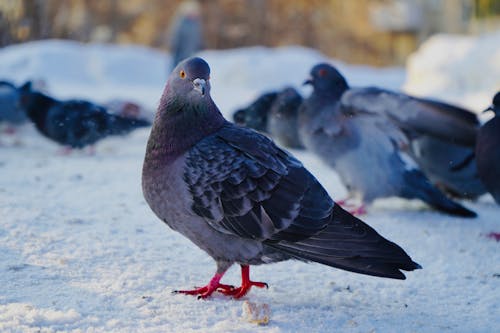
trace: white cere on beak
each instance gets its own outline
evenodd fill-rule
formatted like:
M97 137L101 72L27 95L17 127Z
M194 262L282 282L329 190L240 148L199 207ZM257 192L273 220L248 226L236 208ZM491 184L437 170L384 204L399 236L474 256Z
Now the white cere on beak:
M204 79L196 78L197 79L193 80L194 89L200 92L203 97L205 94L206 86L206 82Z

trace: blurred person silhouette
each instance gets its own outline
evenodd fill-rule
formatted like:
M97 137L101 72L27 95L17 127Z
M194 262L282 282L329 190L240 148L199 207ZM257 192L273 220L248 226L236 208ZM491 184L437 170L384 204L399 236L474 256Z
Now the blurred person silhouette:
M169 44L172 60L170 70L172 70L182 60L191 56L202 49L204 47L201 18L201 9L198 1L192 0L188 0L181 3L174 17L174 21L170 29L169 36Z

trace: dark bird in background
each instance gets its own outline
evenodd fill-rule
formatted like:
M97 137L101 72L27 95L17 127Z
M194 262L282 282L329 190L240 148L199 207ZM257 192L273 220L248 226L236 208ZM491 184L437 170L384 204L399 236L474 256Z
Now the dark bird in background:
M174 23L170 30L170 50L172 58L172 61L171 70L182 60L193 55L204 48L203 33L200 11L200 4L196 1L191 0L182 2L174 19Z
M268 133L268 115L271 108L279 93L274 91L265 93L260 96L253 102L248 106L244 108L238 110L233 113L233 121L238 125L243 126L254 129L260 132Z
M298 131L298 110L303 101L302 97L297 90L291 87L287 87L279 93L269 112L268 121L268 131L273 138L281 145L291 148L300 149L305 149L300 139Z
M282 90L265 93L260 96L247 107L236 111L233 115L233 119L236 124L257 130L260 132L268 134L280 144L289 148L300 149L304 148L298 133L298 109L302 103L303 99L296 89L291 87L287 87Z
M306 170L300 162L263 135L250 129L237 126L225 120L210 95L210 70L208 64L200 58L191 58L179 64L170 75L161 99L148 142L143 168L142 183L144 196L154 213L169 226L189 239L213 258L217 265L216 273L207 285L201 288L178 292L206 298L216 291L239 298L246 294L252 286L265 287L266 283L250 281L249 266L293 259L316 262L346 270L369 275L399 279L406 278L400 270L410 271L420 268L398 245L385 239L369 226L336 205L313 175ZM242 285L237 288L219 283L226 270L235 263L241 265Z
M14 127L21 125L27 122L28 118L23 109L20 102L20 98L22 90L29 90L32 82L28 82L18 88L13 83L6 81L0 81L0 124L5 124L8 126L7 130L11 132L14 131Z
M85 100L73 100L61 101L36 91L27 91L22 94L21 101L27 115L35 125L38 130L46 137L67 147L74 148L81 148L93 144L109 135L124 135L137 128L142 127L150 126L149 121L128 118L116 115L109 114L104 107Z
M375 199L393 196L410 199L420 199L436 209L454 215L466 217L476 217L475 213L448 198L434 186L422 172L415 161L408 152L412 140L406 133L415 135L424 130L439 137L446 138L449 124L454 124L452 119L445 123L435 114L412 110L406 104L414 103L407 96L375 88L350 89L345 79L335 68L328 64L318 64L311 71L311 79L305 82L313 85L313 94L303 102L299 114L299 132L304 145L337 171L351 196L359 197L363 204L370 203ZM434 122L426 124L430 118ZM361 205L359 212L364 211Z
M480 179L482 180L489 193L493 196L498 205L500 203L500 92L497 92L492 101L492 105L484 111L494 111L494 117L487 122L480 128L477 139L476 148L476 157L478 170Z

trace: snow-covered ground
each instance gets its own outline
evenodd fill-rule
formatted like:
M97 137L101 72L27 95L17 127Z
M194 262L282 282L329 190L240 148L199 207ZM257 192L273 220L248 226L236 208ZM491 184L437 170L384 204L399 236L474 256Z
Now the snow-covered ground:
M57 154L59 147L43 138L29 125L14 139L2 136L0 150L0 332L353 332L496 332L500 326L500 244L486 237L489 232L500 230L500 210L487 195L475 203L464 203L479 213L479 218L473 220L449 217L427 209L420 203L391 199L377 203L363 219L385 236L401 245L424 269L408 273L406 282L365 276L318 265L291 261L252 268L252 278L269 283L269 290L254 289L245 299L258 304L268 304L271 312L269 325L261 326L248 322L243 315L243 302L217 296L207 301L170 293L177 288L187 288L206 283L215 269L213 261L186 239L169 229L154 216L141 196L140 175L148 129L139 130L126 137L109 138L99 143L93 156L83 153L61 156ZM30 78L44 78L53 94L61 98L85 97L101 102L118 97L132 99L154 109L163 88L169 58L161 52L134 46L85 45L71 42L48 41L8 47L0 50L0 79L12 79L19 83ZM433 83L420 76L417 84L409 85L403 68L378 69L347 65L327 58L313 50L297 47L273 49L257 47L224 51L206 51L201 54L212 66L212 90L215 100L228 118L234 109L247 103L264 91L288 85L300 86L312 65L320 61L334 61L352 85L375 85L398 89L406 82L408 91L421 92ZM320 180L334 198L342 198L345 193L335 174L308 152L294 152ZM489 104L493 90L500 88L497 80L486 87L480 79L459 94L477 112ZM222 281L239 284L239 270L233 267ZM443 99L454 98L455 90L443 90ZM449 52L453 53L454 44L441 37ZM430 65L444 57L425 57ZM498 41L490 54L497 56L500 45ZM497 73L495 68L485 68L491 73ZM451 76L451 69L441 75ZM491 61L493 67L500 61Z
M474 110L478 108L481 101L489 102L494 94L500 89L500 30L494 33L486 34L478 37L455 35L435 35L423 44L409 59L407 63L408 77L403 89L419 96L430 96L464 106Z

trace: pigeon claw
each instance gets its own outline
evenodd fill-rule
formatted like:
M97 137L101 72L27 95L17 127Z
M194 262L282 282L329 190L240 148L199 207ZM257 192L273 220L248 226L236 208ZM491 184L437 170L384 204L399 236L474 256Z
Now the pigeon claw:
M250 290L252 286L260 288L264 288L268 289L268 284L264 282L256 282L250 280L249 273L250 269L248 265L241 265L241 272L242 282L240 287L230 290L221 291L224 295L231 296L236 299L238 299L246 295Z
M218 273L214 275L214 276L206 286L202 287L198 287L194 289L190 290L177 290L173 291L174 294L197 295L199 299L205 299L211 296L216 291L221 293L227 296L231 296L236 299L238 299L244 296L249 292L252 287L264 288L268 289L269 287L267 283L263 282L259 282L251 281L249 275L249 271L250 269L248 265L241 265L241 271L242 281L241 286L236 288L231 285L221 284L220 281L224 273L220 274Z
M216 273L207 285L203 287L199 287L191 290L177 290L173 292L187 295L198 295L198 299L205 299L209 297L216 291L220 289L222 291L231 290L235 288L230 285L221 284L220 281L223 275L223 274Z
M215 288L209 284L203 287L196 288L191 290L176 290L172 293L178 294L193 295L198 295L197 299L205 299L211 296L215 291L219 291L223 293L227 291L233 290L235 288L233 286L225 285L220 285L215 287Z
M366 215L367 213L367 211L364 205L362 205L358 207L348 211L350 213L353 215L358 216L362 215Z
M263 282L248 281L244 283L243 282L241 287L236 288L232 290L227 290L221 291L224 295L231 296L236 299L238 299L246 295L250 290L253 286L260 288L264 288L268 289L269 287L267 283Z

